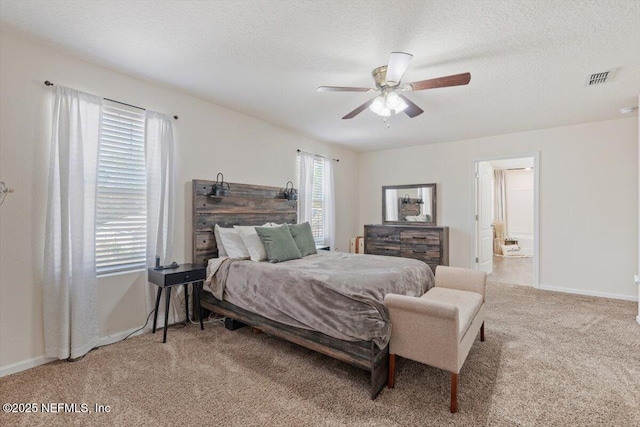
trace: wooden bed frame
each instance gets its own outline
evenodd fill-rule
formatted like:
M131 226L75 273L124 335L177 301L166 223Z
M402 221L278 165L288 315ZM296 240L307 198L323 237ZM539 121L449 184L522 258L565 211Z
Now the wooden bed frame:
M209 259L218 256L213 228L216 223L222 227L230 227L234 225L261 225L267 222L290 223L297 223L297 202L285 200L282 188L232 183L229 184L231 192L229 196L212 196L214 181L206 180L193 180L193 218L192 227L193 249L193 264L206 266ZM374 400L387 382L388 374L388 346L381 350L371 341L345 341L314 331L289 326L269 319L216 298L210 292L204 292L201 297L201 306L234 321L225 323L226 327L233 330L239 326L248 325L274 336L310 349L371 372L370 398Z

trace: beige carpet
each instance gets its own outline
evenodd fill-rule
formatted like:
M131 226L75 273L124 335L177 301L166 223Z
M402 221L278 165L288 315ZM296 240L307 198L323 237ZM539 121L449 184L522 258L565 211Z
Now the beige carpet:
M490 284L488 294L487 341L476 341L460 374L458 414L449 414L449 373L408 361L398 373L396 389L385 389L374 402L368 398L368 373L264 334L253 334L247 327L231 333L218 325L208 325L204 332L194 325L170 329L167 344L161 344L161 334L146 334L92 352L76 363L57 362L0 379L1 402L55 402L111 405L111 413L0 414L0 426L113 425L118 426L209 425L232 426L447 426L548 426L640 426L640 326L635 321L636 303L539 291L526 287Z

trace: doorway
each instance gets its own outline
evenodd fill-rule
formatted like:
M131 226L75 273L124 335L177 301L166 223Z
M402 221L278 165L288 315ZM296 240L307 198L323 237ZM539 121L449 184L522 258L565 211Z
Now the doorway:
M538 227L539 175L538 153L523 154L473 160L474 192L474 243L475 251L472 262L475 268L487 272L489 281L519 285L539 287L539 266L538 259L539 237Z

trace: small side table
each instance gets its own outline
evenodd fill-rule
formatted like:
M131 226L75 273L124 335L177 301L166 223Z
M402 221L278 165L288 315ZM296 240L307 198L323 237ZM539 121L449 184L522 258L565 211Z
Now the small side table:
M165 318L163 339L163 343L166 343L168 320L168 316L170 304L171 288L174 286L184 285L185 297L185 304L187 323L189 320L188 285L193 283L194 298L194 302L197 307L194 307L194 315L196 309L198 310L201 330L204 330L200 300L200 292L206 276L206 268L197 266L192 264L180 264L177 268L158 270L151 268L148 269L148 280L158 286L152 333L155 333L157 320L158 310L163 289L166 288L165 301Z

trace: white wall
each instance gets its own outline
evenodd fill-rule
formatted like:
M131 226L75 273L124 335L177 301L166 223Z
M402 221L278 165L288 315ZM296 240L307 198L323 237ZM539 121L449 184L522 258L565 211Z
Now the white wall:
M534 170L505 170L506 209L508 237L516 238L523 254L529 255L533 255L534 217Z
M296 148L341 159L335 169L336 192L337 248L348 251L349 238L357 233L357 212L353 201L357 199L357 155L350 151L314 140L296 133L232 111L178 91L141 80L65 55L54 49L11 34L2 33L0 39L0 178L15 190L0 208L0 375L41 362L43 353L42 287L43 243L46 205L49 145L53 96L52 89L42 85L45 80L180 117L175 123L176 151L176 207L174 259L179 262L191 261L191 179L215 179L217 172L223 172L227 181L284 187L286 182L295 178ZM147 315L144 303L144 273L130 273L100 279L98 296L100 331L105 340L141 326Z
M535 152L540 152L540 283L542 288L562 288L579 292L633 299L638 297L632 278L637 269L638 255L638 117L627 118L482 138L360 154L359 171L359 225L380 223L381 202L380 188L384 185L436 182L438 186L438 225L450 226L450 263L454 266L471 267L473 244L473 207L472 160Z

